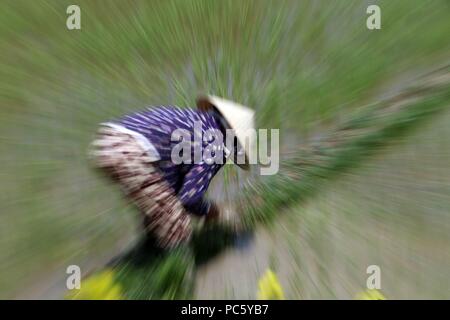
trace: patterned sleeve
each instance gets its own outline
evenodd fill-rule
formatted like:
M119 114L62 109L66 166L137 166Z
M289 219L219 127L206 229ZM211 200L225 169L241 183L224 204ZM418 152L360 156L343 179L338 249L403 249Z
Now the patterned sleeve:
M204 196L211 180L217 171L218 165L210 165L203 162L202 163L194 165L185 176L183 184L178 193L178 195L185 208L192 213L198 215L206 215L208 212L210 207L210 203Z

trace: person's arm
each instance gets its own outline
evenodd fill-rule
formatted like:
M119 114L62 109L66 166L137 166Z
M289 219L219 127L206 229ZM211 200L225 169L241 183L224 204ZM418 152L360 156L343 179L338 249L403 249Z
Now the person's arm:
M210 182L218 170L220 166L215 164L209 165L203 162L202 163L194 165L185 176L184 179L183 184L178 193L179 198L185 208L192 213L198 215L207 215L210 210L212 205L211 202L206 199L205 194L210 183Z

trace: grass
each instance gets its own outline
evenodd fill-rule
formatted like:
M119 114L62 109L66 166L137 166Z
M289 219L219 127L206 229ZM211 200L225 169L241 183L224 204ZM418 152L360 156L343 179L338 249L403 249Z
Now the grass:
M242 206L248 211L243 214L247 227L252 227L259 223L269 223L279 216L279 209L299 202L317 192L326 182L350 169L354 170L365 159L389 143L405 134L427 118L448 107L450 96L449 86L446 82L442 87L426 92L420 89L411 89L403 94L409 98L414 97L418 100L407 102L400 111L389 112L381 119L374 113L399 102L395 98L390 101L377 103L369 108L368 112L351 119L348 124L343 123L343 130L338 130L334 136L328 137L335 145L331 148L325 140L324 147L320 146L318 151L314 150L310 153L300 152L296 160L291 160L284 163L285 168L281 175L272 176L267 182L249 188L248 194L242 201ZM363 134L354 134L352 138L339 142L339 134L343 131L357 131L362 129L367 131Z
M382 11L382 31L370 32L365 27L367 3L359 1L251 1L107 1L78 1L82 14L82 31L69 31L65 28L66 10L71 1L42 1L11 0L2 2L0 29L0 223L0 297L43 296L58 296L63 288L66 265L78 263L85 271L101 265L113 255L128 247L136 238L136 212L120 196L120 192L101 179L92 171L86 158L86 149L98 123L151 104L193 105L197 92L211 92L249 105L257 111L259 127L280 128L282 141L286 143L289 132L303 140L343 123L342 119L378 97L400 75L410 72L414 75L446 60L449 52L448 33L450 26L447 1L378 1ZM278 211L279 198L274 197L274 204L266 204L264 216L252 218L265 220ZM145 293L146 297L174 297L174 289ZM198 263L206 261L211 247L193 253ZM360 142L356 149L393 134L387 128L384 135ZM294 183L288 193L294 197L301 189L295 191ZM231 168L225 175L235 178L237 173ZM173 277L168 270L161 279ZM345 164L333 163L335 168Z
M447 110L450 99L448 67L437 73L446 75L446 81L427 87L427 79L419 89L411 88L396 96L370 106L367 111L345 123L327 138L319 148L319 152L313 149L309 153L300 151L295 160L286 161L280 174L272 177L267 181L251 184L251 188L247 189L243 199L234 199L240 204L236 210L243 210L244 225L248 232L257 227L271 225L275 220L280 221L283 212L289 212L289 206L302 206L320 191L326 188L326 184L344 174L350 169L354 170L372 155L384 149L432 116L436 116L440 111ZM133 255L120 260L115 267L121 273L130 275L136 282L127 277L117 281L129 286L127 292L129 298L145 299L152 298L192 298L195 269L208 261L227 248L233 246L235 234L233 228L218 225L198 230L189 248L184 248L185 262L180 264L179 253L164 253L155 258L151 253L155 251L155 247L137 248L145 260L139 273L128 263L142 260ZM318 216L308 223L311 229L317 231L327 223ZM353 135L346 139L341 137L343 132L362 130L366 133ZM326 283L325 275L329 278L329 272L323 268L322 282ZM316 247L316 251L325 253L330 250L325 247ZM140 281L145 275L151 279L144 284ZM151 285L152 279L159 279L158 285ZM331 148L327 142L332 139L335 145ZM329 295L331 292L324 290L322 294ZM152 287L150 293L144 290ZM185 268L192 268L190 273ZM304 166L305 161L311 164ZM438 78L434 74L431 79Z

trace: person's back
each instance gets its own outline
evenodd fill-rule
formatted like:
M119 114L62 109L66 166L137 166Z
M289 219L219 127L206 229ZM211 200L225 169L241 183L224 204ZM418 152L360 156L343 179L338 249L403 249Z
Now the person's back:
M147 152L156 159L154 163L162 172L166 180L182 202L185 208L195 215L205 215L209 206L206 200L202 198L211 180L220 169L225 161L225 153L222 145L225 134L225 130L213 112L206 112L190 108L182 108L171 106L159 106L148 108L142 111L132 113L105 125L118 125L130 130L138 137L136 133L141 135L140 139L147 143ZM191 146L189 155L181 155L189 161L176 163L173 158L172 152L180 142L174 133L182 129L189 134ZM213 157L217 151L222 157L221 161L211 162L216 159L203 158L203 151L219 137L223 141L218 141L217 150L212 152ZM201 158L196 159L195 148L197 148L196 141L201 143L199 150Z

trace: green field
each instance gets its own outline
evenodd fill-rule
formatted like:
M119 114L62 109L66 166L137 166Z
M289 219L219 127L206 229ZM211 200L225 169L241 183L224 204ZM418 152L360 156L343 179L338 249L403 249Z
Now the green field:
M208 92L238 101L251 107L257 112L257 125L262 128L279 128L284 150L306 145L359 115L362 106L374 103L409 85L421 75L447 64L450 56L450 6L448 1L401 0L376 2L382 9L382 30L370 31L366 28L366 9L370 1L91 1L80 1L82 30L66 29L66 9L73 1L3 0L0 7L0 298L34 297L47 298L63 297L66 265L77 264L85 271L98 269L137 239L138 214L121 196L120 191L91 169L85 153L98 123L149 105L171 104L193 106L197 94ZM128 297L172 298L189 296L195 291L198 297L254 297L257 279L268 265L274 264L289 298L349 298L365 284L365 266L374 259L385 269L386 295L399 298L449 298L450 258L448 254L450 223L448 111L443 110L441 115L432 116L387 151L373 154L356 169L347 168L338 179L318 190L310 200L298 202L296 192L288 194L289 207L281 208L277 197L264 207L264 217L271 217L271 229L257 231L253 260L248 261L237 253L229 252L197 269L197 289L179 293L184 280L175 277L176 285L170 291L151 289L172 286L163 280L177 273L169 265L178 263L177 256L167 263L169 267L147 272L152 286L145 295L135 292ZM234 168L227 166L210 195L232 203L236 193L234 181L242 178ZM229 271L248 266L249 280L240 287ZM146 274L120 278L145 284ZM278 256L266 248L258 255L258 245L282 252ZM448 107L448 94L443 96L440 106ZM278 219L280 212L293 214ZM286 233L285 223L293 230Z

